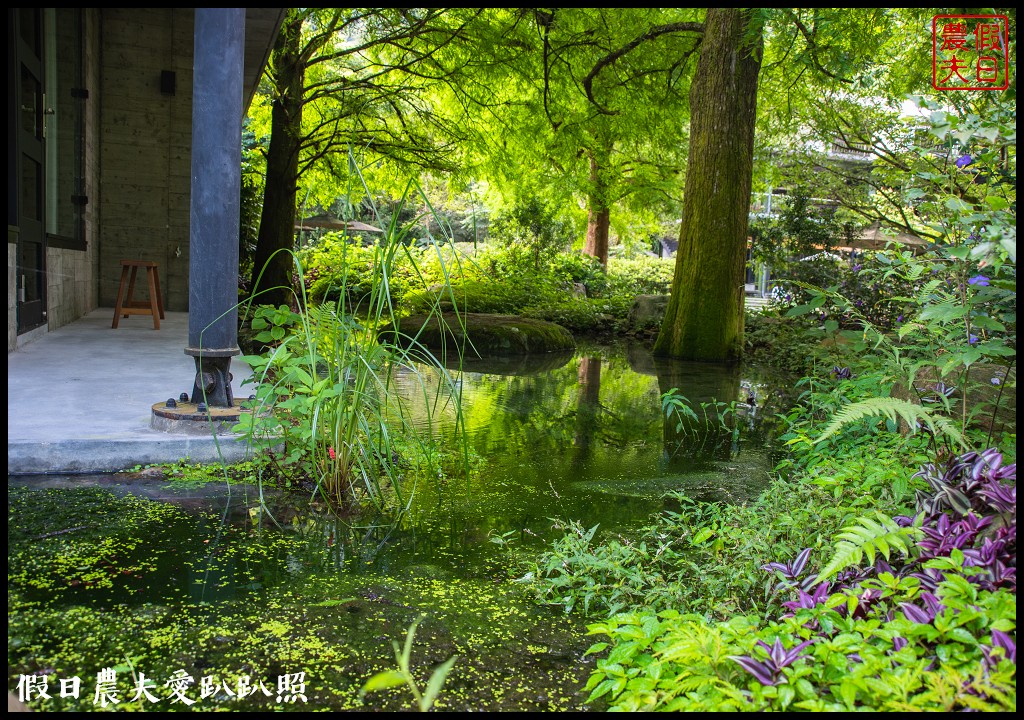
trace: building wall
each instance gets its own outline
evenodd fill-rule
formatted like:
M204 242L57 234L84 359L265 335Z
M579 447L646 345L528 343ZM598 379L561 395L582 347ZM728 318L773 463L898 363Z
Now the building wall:
M81 317L96 306L91 301L93 287L91 265L91 249L85 252L61 249L48 248L46 253L47 273L47 327L52 331Z
M51 248L47 249L47 325L51 331L78 319L98 306L97 278L98 274L97 224L98 220L97 200L99 195L99 166L97 150L99 93L95 91L98 86L100 76L99 23L99 10L87 7L84 11L83 45L84 87L90 91L84 106L85 117L84 121L85 135L83 146L84 159L85 195L90 199L84 209L84 227L85 251Z
M17 307L16 303L17 281L17 229L9 225L8 230L9 237L8 244L8 352L15 350L17 346Z
M186 312L188 300L190 195L192 110L193 16L192 8L151 8L146 10L103 8L101 18L102 51L100 61L98 157L103 179L98 193L98 304L113 308L118 290L122 259L157 261L166 310ZM176 73L175 95L161 94L161 70Z

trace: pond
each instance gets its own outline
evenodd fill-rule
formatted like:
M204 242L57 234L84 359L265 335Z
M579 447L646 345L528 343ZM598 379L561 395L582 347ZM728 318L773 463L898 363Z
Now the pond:
M677 489L696 499L739 503L758 495L773 464L772 419L784 406L787 383L766 371L656 360L640 348L594 346L573 353L469 365L459 376L471 470L465 477L443 475L420 481L408 512L397 523L370 516L340 519L285 494L265 496L272 519L258 509L258 490L245 484L192 486L134 475L10 478L9 485L9 690L32 686L32 706L42 709L229 710L405 710L417 707L413 690L405 686L358 695L363 683L377 672L398 669L393 641L402 646L415 622L408 663L418 691L425 689L433 669L456 657L435 705L438 710L597 710L582 691L592 665L584 620L535 604L527 583L515 582L570 519L606 533L626 532L672 504L666 493ZM703 403L741 401L727 428L666 421L659 396L674 387L699 411ZM453 409L428 403L411 374L399 374L396 391L420 404L413 421L449 448L456 446Z

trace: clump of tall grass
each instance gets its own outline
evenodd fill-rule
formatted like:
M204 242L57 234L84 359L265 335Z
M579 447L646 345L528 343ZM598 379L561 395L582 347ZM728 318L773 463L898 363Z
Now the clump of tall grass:
M410 252L410 225L400 226L392 220L379 243L350 254L342 249L337 277L341 290L331 302L312 303L306 289L300 253L291 253L300 285L294 291L293 307L251 306L253 338L267 348L262 354L242 357L252 368L255 391L250 414L244 414L238 429L256 446L275 458L285 476L294 477L296 468L313 486L313 495L340 512L368 504L380 511L404 511L412 501L417 477L429 475L401 461L396 438L424 446L433 441L430 417L414 426L395 386L396 369L402 368L406 384L411 377L430 407L440 401L454 403L457 418L461 418L460 386L439 358L413 338L397 332L380 333L385 326L398 327L389 285L399 261L423 282L417 263L420 252ZM362 287L356 308L345 287L348 279L358 277ZM452 256L441 251L448 238L427 238L439 259ZM427 314L444 322L437 302ZM431 452L418 452L416 457L431 458ZM371 257L367 273L367 249Z

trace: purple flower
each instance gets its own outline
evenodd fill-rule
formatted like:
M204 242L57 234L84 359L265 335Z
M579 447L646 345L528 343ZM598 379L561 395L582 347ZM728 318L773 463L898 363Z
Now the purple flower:
M971 334L968 339L969 344L972 345L976 343L977 343L978 339L976 335Z
M955 162L956 166L961 169L971 164L973 161L972 157L968 154L964 154L958 158Z
M968 285L975 285L980 287L989 286L989 280L986 276L982 275L976 275L968 280Z
M990 380L991 384L997 386L1001 384L1001 381L999 377L992 377Z
M902 324L904 317L902 314L899 314L897 318L897 322Z
M860 264L855 264L851 269L853 273L857 273L862 269L862 265Z

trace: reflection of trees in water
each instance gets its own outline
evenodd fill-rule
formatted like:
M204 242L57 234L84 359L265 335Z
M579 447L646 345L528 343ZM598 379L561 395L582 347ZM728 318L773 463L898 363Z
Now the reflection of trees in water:
M572 455L570 465L577 480L596 448L616 452L629 452L637 446L644 447L653 429L657 427L659 412L656 386L653 378L637 374L618 356L607 358L595 354L581 357L577 373L577 392Z
M525 376L476 375L465 383L464 410L472 444L481 455L500 465L513 466L518 481L543 493L552 482L583 479L581 473L601 474L607 464L626 466L629 454L649 456L653 432L661 435L661 444L671 458L685 452L695 459L722 460L736 454L731 430L716 423L689 428L685 436L675 431L674 422L661 417L660 393L675 387L700 409L700 403L742 401L740 367L661 360L632 349L628 355L613 351L588 352L578 361L539 375Z
M736 419L731 412L732 404L739 398L741 382L740 367L653 358L653 366L657 373L659 389L662 394L672 391L684 397L693 414L674 414L664 418L663 427L664 446L670 464L673 459L683 457L706 462L713 460L726 460L733 456L738 441Z
M573 466L577 466L583 462L589 453L591 442L597 427L598 414L600 410L601 356L588 356L581 358L578 373L578 394L574 440Z
M494 549L488 539L510 531L521 542L546 533L550 517L575 517L610 528L641 521L664 507L660 492L702 486L716 500L718 488L728 487L727 495L738 496L749 479L768 468L762 445L760 418L745 417L739 437L715 428L696 428L702 435L680 438L661 413L660 393L674 387L694 402L745 400L748 392L767 393L761 378L737 367L659 360L639 348L584 348L573 361L533 375L462 374L463 416L469 442L483 461L465 478L420 480L415 502L401 527L390 536L385 546L415 548L416 552L454 553L461 546ZM434 417L434 434L449 451L455 448L451 412ZM423 412L430 404L416 400Z
M757 369L650 358L647 365L657 374L660 392L674 390L685 398L692 413L674 413L663 421L663 454L660 470L680 477L687 495L698 500L730 502L742 502L755 496L763 486L773 462L771 444L777 417L779 396L775 388L777 381Z
M294 541L288 545L287 556L278 567L278 572L296 576L310 571L348 573L381 573L404 577L441 577L452 575L463 577L492 576L506 571L507 559L499 548L499 544L534 545L538 549L555 535L544 537L535 529L549 526L547 516L531 516L525 508L514 514L482 514L464 506L452 503L447 509L395 518L376 516L342 518L330 513L311 514L302 521L284 527Z
M499 456L503 448L514 451L555 452L567 457L573 448L588 448L595 442L602 445L620 446L631 438L643 435L657 416L656 398L651 396L652 380L631 372L620 359L589 355L574 363L543 375L520 377L482 376L467 393L467 425L477 449L485 456Z

